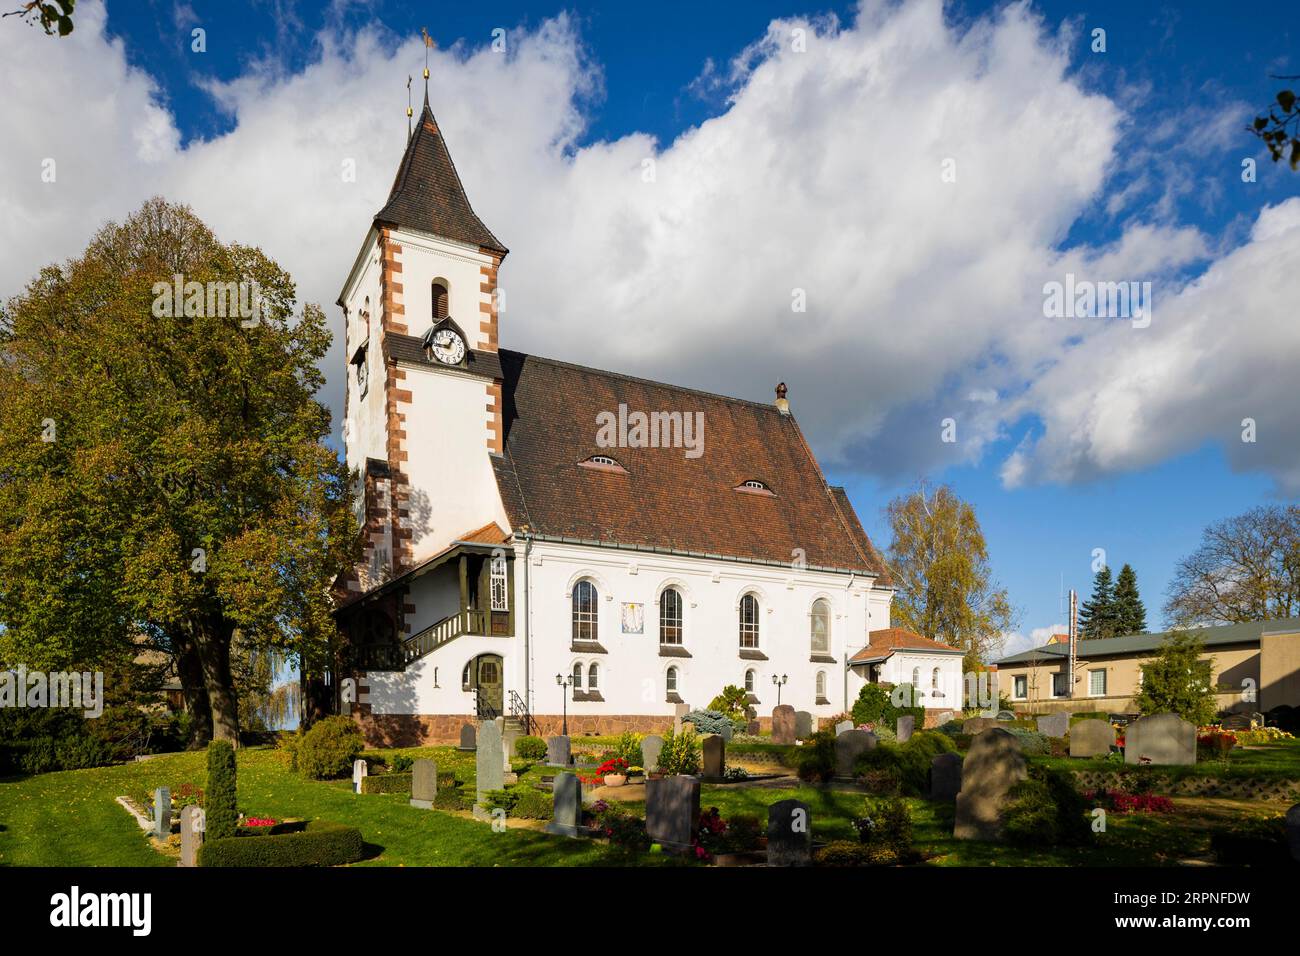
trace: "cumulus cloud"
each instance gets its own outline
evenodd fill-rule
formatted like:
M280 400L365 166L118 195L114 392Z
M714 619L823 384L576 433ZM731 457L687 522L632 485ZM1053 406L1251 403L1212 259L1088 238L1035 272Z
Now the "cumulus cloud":
M1247 243L1212 262L1199 280L1182 285L1187 268L1217 254L1210 239L1161 215L1142 219L1125 198L1106 206L1124 107L1083 87L1070 63L1071 26L1054 31L1023 4L960 25L946 21L940 0L868 5L851 22L776 20L732 65L702 65L698 87L726 97L720 114L667 144L636 132L611 141L584 142L584 109L600 88L599 70L564 16L512 34L505 55L471 42L433 52L432 102L475 209L512 251L503 268L503 345L762 400L784 379L796 414L826 461L893 477L986 455L991 443L1031 428L1002 468L1005 482L1068 481L1143 464L1212 438L1227 442L1226 423L1252 414L1261 424L1259 443L1230 451L1233 463L1300 484L1296 423L1283 422L1279 368L1300 353L1295 331L1269 323L1300 278L1294 262L1296 208L1288 204L1265 213ZM42 43L25 31L0 29L0 75L8 91L0 116L19 141L0 156L1 237L10 254L0 262L0 294L16 292L41 264L77 253L100 222L124 216L152 193L187 202L226 239L256 243L295 274L303 298L331 306L397 167L405 137L403 81L424 56L418 39L399 43L380 25L349 33L333 26L317 37L319 58L296 74L260 61L235 81L206 88L234 120L232 132L184 146L151 78L128 66L120 41L105 39L101 9L88 5L71 39ZM1157 283L1156 321L1142 331L1114 323L1049 320L1043 314L1043 284L1069 271L1101 280L1149 279ZM1065 239L1080 216L1121 211L1132 218L1106 248L1070 246ZM344 361L337 350L329 357L330 403L340 408ZM41 182L42 158L57 160L57 183ZM942 419L956 420L958 443L941 442ZM356 164L355 183L341 176L348 160Z
M1045 645L1052 634L1067 633L1067 626L1062 623L1044 627L1033 628L1028 635L1019 631L1004 633L1001 637L1000 652L994 657L1006 657Z

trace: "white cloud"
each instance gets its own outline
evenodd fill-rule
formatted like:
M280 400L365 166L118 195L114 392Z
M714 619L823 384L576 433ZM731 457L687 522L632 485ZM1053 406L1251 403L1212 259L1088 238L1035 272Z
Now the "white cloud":
M1033 628L1028 635L1018 631L1004 633L1001 637L1000 651L996 654L992 655L993 659L1010 656L1044 645L1053 634L1066 633L1068 628L1063 623L1043 627Z
M510 300L501 335L511 347L769 401L776 381L789 382L792 406L826 460L894 475L978 456L1027 417L1042 423L1003 466L1007 482L1077 479L1144 464L1216 436L1250 410L1261 422L1259 444L1231 451L1234 463L1300 483L1298 424L1282 422L1284 374L1300 354L1296 331L1275 320L1300 281L1290 203L1264 216L1250 240L1185 289L1170 285L1190 265L1213 255L1204 235L1161 218L1134 219L1107 248L1060 248L1079 216L1103 213L1125 115L1119 104L1081 88L1069 58L1073 26L1054 34L1022 4L953 28L937 0L870 5L855 23L777 21L730 67L702 64L698 87L731 91L723 113L665 145L642 133L580 146L586 104L601 80L566 17L511 35L509 55L491 53L486 37L432 55L432 101L471 199L483 219L512 250L501 275ZM1 121L18 139L0 155L1 294L16 292L44 263L76 254L103 220L124 216L155 192L188 203L226 239L257 243L297 277L302 298L331 306L371 219L386 197L405 140L404 76L424 60L419 39L397 44L383 27L319 35L320 59L295 75L263 60L234 82L209 87L236 123L230 133L184 147L150 77L128 67L120 43L103 38L103 11L88 4L69 40L44 40L25 30L0 29ZM1068 271L1103 279L1156 280L1156 320L1150 329L1043 319L1041 286ZM344 361L333 352L329 398L338 409ZM58 183L40 183L41 158L58 159ZM957 418L959 444L940 442L941 419ZM807 291L808 312L790 311L795 288ZM343 160L356 160L357 183L341 182ZM794 28L807 30L807 52L791 49ZM656 160L656 182L641 180L645 158Z

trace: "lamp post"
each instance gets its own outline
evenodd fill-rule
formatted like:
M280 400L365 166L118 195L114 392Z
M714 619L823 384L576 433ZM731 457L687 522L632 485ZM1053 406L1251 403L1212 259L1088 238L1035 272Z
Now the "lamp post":
M572 677L558 674L556 676L556 682L562 689L562 707L563 723L562 732L564 736L568 737L567 718L567 704L568 694L567 689L572 683Z
M783 674L779 678L774 674L772 677L772 682L777 689L778 693L778 706L781 706L781 691L783 686L788 680L788 675Z

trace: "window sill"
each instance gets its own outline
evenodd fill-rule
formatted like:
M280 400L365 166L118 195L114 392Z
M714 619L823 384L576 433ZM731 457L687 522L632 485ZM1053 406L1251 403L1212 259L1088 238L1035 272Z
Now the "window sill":
M739 651L739 657L744 660L749 660L764 661L769 660L767 656L757 649L741 648Z
M689 658L693 656L682 647L678 645L661 645L658 652L660 657L675 658Z
M666 696L666 702L673 704L681 704L685 701L675 692L669 692Z
M599 691L590 691L588 692L574 692L572 698L573 702L603 702L604 698Z
M810 662L817 663L833 664L837 663L836 658L828 654L821 654L815 653L810 656Z
M754 693L750 692L746 696L746 704L752 706L762 703Z
M829 705L830 703L829 699L825 697L817 697L815 701L816 705Z
M589 654L593 653L604 654L608 653L604 647L599 643L590 641L573 641L571 644L571 652L576 653Z

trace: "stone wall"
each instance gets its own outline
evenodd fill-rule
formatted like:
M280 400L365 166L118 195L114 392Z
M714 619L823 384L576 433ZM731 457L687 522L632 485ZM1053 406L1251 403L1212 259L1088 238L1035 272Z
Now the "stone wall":
M415 715L369 714L367 705L354 708L353 717L361 727L368 747L380 748L424 746L438 744L459 744L460 728L467 722L476 723L475 719L466 715ZM576 744L585 735L617 735L626 731L661 734L672 727L672 719L659 715L568 715L569 734ZM544 738L562 733L563 717L558 715L534 715L536 735Z

